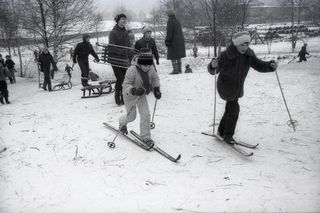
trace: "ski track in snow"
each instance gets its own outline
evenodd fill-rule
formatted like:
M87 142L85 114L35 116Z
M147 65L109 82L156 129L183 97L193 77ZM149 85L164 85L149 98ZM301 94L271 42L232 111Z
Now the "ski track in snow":
M152 136L158 146L174 156L181 154L182 158L178 164L172 163L155 152L146 152L120 136L116 140L116 149L109 149L106 144L114 138L114 133L103 127L102 122L107 122L114 126L118 126L118 118L125 112L123 107L119 107L114 104L113 94L104 95L98 98L88 99L81 99L79 67L75 67L72 80L74 86L71 90L59 91L49 93L37 88L37 81L18 78L16 85L8 85L12 105L0 105L0 149L7 147L0 155L0 212L129 212L210 212L233 211L252 212L320 211L320 185L320 129L319 124L320 116L318 99L320 92L319 54L314 54L306 63L298 63L286 64L286 60L279 64L278 72L284 93L293 119L297 121L296 132L286 123L289 119L281 95L275 74L271 73L263 74L250 70L245 84L245 95L240 101L241 110L235 138L246 142L260 144L251 158L243 158L227 145L201 134L201 131L213 130L209 126L213 120L213 102L214 78L206 72L206 65L211 60L204 56L196 59L189 57L182 60L184 64L189 63L193 70L193 74L168 75L171 70L171 63L162 58L158 69L161 80L162 99L158 101L155 119L156 128L152 131ZM92 69L104 78L114 78L110 66L91 63ZM217 96L217 123L222 115L225 103ZM136 120L128 125L128 129L139 130L139 116ZM151 114L155 98L151 94L148 99ZM273 58L269 55L258 55L259 57Z

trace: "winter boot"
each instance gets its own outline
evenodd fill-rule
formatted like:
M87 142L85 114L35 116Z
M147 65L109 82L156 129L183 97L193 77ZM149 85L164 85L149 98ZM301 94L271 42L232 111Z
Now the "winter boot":
M9 97L5 97L5 100L6 104L10 104L11 103L8 98Z
M81 81L83 87L91 86L88 84L88 79L84 78L82 78Z
M4 104L3 96L0 94L0 103L3 104Z
M123 134L128 134L127 126L125 125L121 126L120 125L119 129L122 133Z

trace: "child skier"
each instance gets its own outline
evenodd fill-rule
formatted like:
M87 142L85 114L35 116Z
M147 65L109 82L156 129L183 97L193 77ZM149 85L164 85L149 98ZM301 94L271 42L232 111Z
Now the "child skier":
M4 66L3 63L0 62L0 103L3 104L4 104L3 97L5 100L6 104L10 104L11 103L8 98L9 97L9 93L7 87L6 78L10 76L9 72L8 71Z
M140 115L140 135L144 142L150 147L154 144L151 138L150 129L150 114L147 99L147 95L153 90L154 95L157 100L161 98L160 86L160 82L159 77L153 65L153 55L150 53L141 53L137 58L137 65L133 65L127 70L123 84L123 92L122 90L125 105L127 113L119 118L119 123L120 129L124 134L128 134L127 127L127 123L134 121L136 117L136 109L135 105L137 105Z
M240 110L240 107L237 100L242 97L244 92L243 90L245 79L250 68L251 67L260 72L271 72L276 70L277 64L273 61L266 62L257 58L253 50L249 48L249 46L251 40L249 32L240 32L233 35L232 43L226 50L221 53L217 60L213 59L208 65L208 72L213 75L216 73L220 73L217 81L217 89L221 98L226 101L225 111L218 127L218 135L222 137L225 142L232 143L235 141L233 137L235 130Z

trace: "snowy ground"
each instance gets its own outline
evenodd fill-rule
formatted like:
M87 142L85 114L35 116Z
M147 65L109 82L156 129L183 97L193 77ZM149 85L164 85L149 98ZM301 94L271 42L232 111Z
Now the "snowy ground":
M245 95L240 101L241 111L235 137L246 142L260 144L253 157L249 158L242 157L228 146L217 141L213 138L202 135L201 131L210 130L213 119L213 100L214 78L208 74L205 67L209 61L205 53L197 59L189 57L183 60L184 64L189 63L193 69L193 74L168 75L171 70L171 64L162 57L158 69L162 85L162 98L158 103L155 119L156 128L151 132L156 144L174 156L181 153L182 157L179 163L172 163L155 152L146 152L123 138L116 138L116 149L109 149L105 143L113 139L114 133L103 127L102 122L107 122L117 127L117 119L124 111L124 107L116 107L112 94L93 99L81 99L79 70L76 66L72 78L74 86L71 90L59 91L50 93L39 89L36 80L18 78L17 84L9 86L11 105L0 105L0 149L7 147L6 151L0 153L0 212L162 212L294 212L320 212L320 114L319 109L320 79L319 40L311 40L308 47L313 55L306 63L297 63L287 64L285 60L279 65L278 72L292 117L298 122L296 133L287 125L288 117L274 73L262 74L251 70L246 81ZM91 63L92 69L97 71L104 78L114 78L110 66ZM266 47L253 46L260 58L271 58L281 54L290 48L285 44L281 44L273 55L264 55L261 49ZM217 119L223 114L224 102L218 97L217 110ZM130 129L138 130L139 118L129 125ZM150 95L149 104L152 111L155 98Z

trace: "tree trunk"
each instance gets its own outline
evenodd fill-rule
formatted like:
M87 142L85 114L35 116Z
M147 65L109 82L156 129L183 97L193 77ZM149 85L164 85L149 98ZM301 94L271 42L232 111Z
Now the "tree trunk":
M22 57L21 53L20 46L17 47L19 57L20 67L20 77L24 77L23 66Z
M49 47L49 44L47 34L46 27L46 23L43 7L42 0L38 0L38 3L40 8L41 18L44 38L42 39L44 39L44 43L47 48Z

